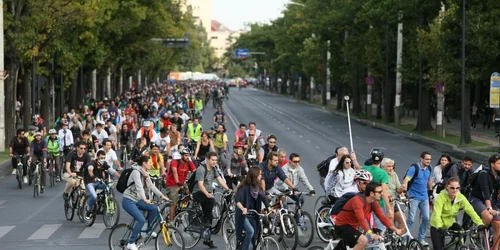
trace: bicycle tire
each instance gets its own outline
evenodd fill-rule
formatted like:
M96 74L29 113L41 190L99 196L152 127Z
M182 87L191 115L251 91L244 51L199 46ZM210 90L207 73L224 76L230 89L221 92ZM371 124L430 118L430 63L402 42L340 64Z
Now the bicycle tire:
M23 181L23 172L22 167L20 170L18 167L17 171L17 175L18 185L19 189L22 189Z
M115 227L118 223L120 218L120 208L115 199L111 197L108 197L108 202L103 204L104 205L103 218L104 223L106 227L106 228L111 229ZM111 208L107 209L109 204ZM108 222L107 218L111 218ZM111 215L110 217L107 215Z
M39 178L38 172L35 171L34 176L33 194L33 197L37 197L39 194L39 189L40 187L38 178Z
M55 186L55 172L52 158L50 161L49 159L49 172L50 182L50 186L53 187Z
M31 186L32 184L33 178L31 170L31 168L28 164L27 168L28 184L29 185Z
M85 217L84 219L85 211L85 207L86 203L83 203L86 201L86 197L84 193L82 191L78 191L76 195L75 209L77 210L77 214L79 219L81 223L85 223Z
M96 214L98 205L98 201L94 204L92 213L90 218L88 218L87 219L86 214L88 211L88 206L87 204L89 197L85 197L81 203L83 205L79 206L79 208L80 213L78 214L83 218L83 222L86 227L91 227L94 223L96 218Z
M280 235L281 242L284 248L285 249L290 250L294 250L297 248L298 244L298 240L297 225L296 221L292 215L290 214L283 214L281 224L280 222L280 227L281 227L283 224L285 228L280 228Z
M301 223L300 219L298 216L296 221L300 222L297 224L298 242L299 246L302 247L308 247L312 242L314 235L314 222L311 216L308 212L304 211L301 211L302 222ZM302 238L301 235L305 235Z
M199 223L200 226L201 224L201 219L197 218L197 222L196 221L192 219L197 216L195 211L190 209L189 210L185 210L176 215L174 219L174 224L176 228L178 228L181 233L185 243L185 247L186 249L190 249L196 246L200 240L201 239L201 235L199 233L195 232L191 232L186 230L190 225L194 223Z
M213 218L212 223L210 230L212 234L217 234L220 230L219 221L220 221L222 217L221 212L221 206L216 202L213 208L212 213Z
M256 247L256 249L263 249L262 244L265 248L264 249L280 249L278 242L273 238L269 236L262 238L262 239ZM275 245L273 246L268 246L270 245Z
M308 250L324 250L325 248L318 246L315 246L308 248Z
M326 195L322 195L324 196L321 196L317 198L314 206L314 210L312 211L318 211L318 209L326 205L323 203L329 201L328 197Z
M74 216L73 198L73 196L71 193L70 196L69 195L68 200L64 200L64 206L65 216L68 221L72 221Z
M108 246L110 250L119 249L125 249L128 242L133 229L127 224L118 224L110 233L108 239ZM113 237L116 233L120 239L115 242L114 241ZM125 234L119 233L119 230L121 230L124 228L125 230Z
M322 228L318 227L320 222L325 222L326 219L329 219L329 212L331 208L330 206L323 206L317 211L315 221L316 232L321 241L325 242L323 243L328 243L330 238L330 235L329 230Z
M235 213L233 212L229 213L228 213L226 217L225 217L221 226L222 234L222 236L226 244L228 244L230 236L235 233Z
M174 227L168 226L166 224L162 224L157 234L157 236L155 240L155 246L156 250L162 250L165 248L160 248L160 243L165 243L165 245L170 246L172 246L168 244L173 244L177 245L180 249L180 250L184 250L185 248L184 237L183 239L182 235L178 229ZM165 242L165 237L167 237L164 233L163 228L165 228L166 232L168 232L169 233L168 238L169 237L172 242L169 243ZM179 235L179 238L174 237Z
M237 250L237 245L236 232L232 232L228 237L226 244L226 250ZM258 249L257 247L256 249Z
M423 250L424 248L424 247L419 241L415 239L411 239L408 244L407 249L410 250Z

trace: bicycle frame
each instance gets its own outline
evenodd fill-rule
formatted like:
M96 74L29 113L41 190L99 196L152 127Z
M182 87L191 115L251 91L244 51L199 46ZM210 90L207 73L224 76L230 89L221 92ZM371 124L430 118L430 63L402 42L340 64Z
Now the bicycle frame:
M170 206L169 202L161 202L157 204L157 206L158 212L156 217L152 224L153 225L150 225L145 229L140 231L139 236L137 239L139 243L137 248L140 248L145 245L146 245L153 239L152 234L161 223L162 226L162 232L165 242L171 242L170 235L165 233L166 227L166 222L163 217L161 213L161 210L165 209L165 208ZM134 218L131 223L129 223L130 228L134 228L134 227L137 222ZM141 233L147 233L145 238L142 240L142 236ZM164 209L160 209L160 204L163 208ZM141 240L143 242L139 242Z

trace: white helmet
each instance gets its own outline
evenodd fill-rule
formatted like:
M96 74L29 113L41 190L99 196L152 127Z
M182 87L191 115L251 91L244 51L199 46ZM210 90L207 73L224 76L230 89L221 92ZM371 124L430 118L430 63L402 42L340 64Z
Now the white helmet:
M368 181L368 182L372 181L372 174L366 170L360 169L362 170L356 170L355 177L354 181L355 180Z
M49 132L49 134L57 134L57 131L54 129L50 129Z

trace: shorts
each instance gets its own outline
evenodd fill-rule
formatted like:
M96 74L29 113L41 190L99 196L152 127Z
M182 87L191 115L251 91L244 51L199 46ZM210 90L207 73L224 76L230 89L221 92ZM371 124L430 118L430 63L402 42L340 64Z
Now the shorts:
M362 234L362 233L351 226L349 225L343 225L341 226L334 226L335 230L335 234L340 238L351 248L353 248L357 243L358 239Z
M484 202L479 199L475 197L470 197L469 200L470 203L474 209L476 213L480 216L483 211L487 209L485 202ZM493 215L493 220L500 221L500 215L495 215L494 217Z
M166 190L166 195L171 202L172 205L177 205L177 204L179 200L179 195L180 187L176 186L174 187L167 187Z

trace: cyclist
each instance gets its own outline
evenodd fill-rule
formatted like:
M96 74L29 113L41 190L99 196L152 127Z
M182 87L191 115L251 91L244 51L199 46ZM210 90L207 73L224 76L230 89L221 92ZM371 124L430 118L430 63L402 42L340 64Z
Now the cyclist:
M404 230L396 228L385 216L378 202L381 198L383 191L380 183L371 182L366 185L366 188L363 194L357 195L346 202L342 209L335 218L335 233L343 240L337 244L346 244L354 250L361 250L365 248L368 242L368 236L373 240L382 240L381 236L373 232L370 228L366 218L368 218L372 212L376 215L385 226L400 235L404 234ZM357 229L361 226L365 234L364 234Z
M278 152L279 148L276 144L277 143L277 139L275 135L269 135L267 138L267 142L269 142L262 146L262 149L264 149L264 153L263 155L264 157L262 161L267 161L267 156L271 151L274 152Z
M60 181L59 171L58 160L57 160L60 156L60 148L56 130L54 129L50 129L49 132L49 136L47 136L47 148L48 156L53 159L52 163L54 166L54 170L57 176L56 177L56 181Z
M58 132L58 136L60 140L59 142L61 149L64 153L64 155L69 155L67 154L71 151L74 144L74 140L72 132L69 129L69 122L65 119L61 119L61 123L62 127Z
M170 155L171 157L171 149L170 144L171 140L168 134L168 127L164 127L160 129L160 133L156 134L151 140L151 142L157 145L158 145L160 151L163 155L166 160Z
M133 148L130 155L130 160L133 162L137 162L141 156L146 155L144 156L149 156L149 148L147 147L146 138L142 137L136 140L136 144Z
M84 143L86 145L88 154L91 158L95 157L96 153L95 145L94 143L95 141L89 130L83 130L82 133L82 139L80 142Z
M96 189L105 189L105 184L101 182L97 182L97 177L104 180L107 176L106 172L119 178L120 174L107 164L106 160L105 162L106 154L102 151L98 151L97 156L97 160L91 161L89 165L85 168L86 170L86 174L84 174L84 181L86 188L86 192L89 196L87 204L88 208L86 213L86 217L89 218L92 216L93 207L96 201L97 197Z
M174 221L175 213L179 199L179 193L185 182L189 171L193 172L197 170L194 164L190 159L191 151L187 148L182 148L180 151L181 159L176 159L171 161L170 167L167 173L166 182L166 193L167 197L171 200L170 211L170 221L173 222ZM186 188L184 191L188 191Z
M196 95L195 106L195 116L198 116L200 120L202 119L203 107L203 100L201 98L200 94L198 94Z
M154 186L149 177L149 171L151 167L151 159L147 156L141 156L138 160L138 165L132 165L133 170L130 174L127 183L127 187L123 194L122 205L123 209L137 221L134 227L128 243L126 247L130 250L138 250L135 242L145 222L145 217L141 211L148 211L148 229L156 218L158 211L157 205L151 204L151 200L147 199L145 189L150 189L160 198L168 201L168 198L164 195ZM151 236L155 239L157 235L156 232L152 232Z
M495 199L492 197L495 197L494 191L498 182L497 181L500 174L500 154L494 154L489 159L489 167L485 167L481 170L479 172L476 180L471 183L472 189L470 193L469 200L476 213L480 215L484 224L488 225L492 224L494 233L493 238L494 246L490 249L498 249L499 245L498 246L500 235L500 215L497 211L497 206L493 203Z
M213 141L213 145L217 154L218 158L220 162L225 163L226 157L228 138L226 133L226 129L224 125L225 124L220 124L217 126L217 130L213 132L213 137L214 137Z
M42 135L39 131L34 134L35 139L31 142L30 148L30 152L28 161L28 165L29 163L32 174L35 170L34 160L33 162L32 159L39 160L37 161L43 162L43 166L40 168L41 176L41 184L40 193L43 193L46 185L46 174L45 167L47 163L47 144L45 140L42 140Z
M12 164L13 170L12 175L16 175L17 161L13 156L15 155L19 155L20 156L25 155L29 156L30 150L30 148L28 140L24 135L24 133L22 129L17 129L16 134L17 135L13 137L10 142L9 149L9 156L12 157ZM23 179L24 183L28 183L28 180L26 176L27 170L27 166L26 162L23 162ZM25 161L25 159L22 160Z
M298 186L300 181L309 191L309 193L313 198L315 195L315 191L313 187L310 183L306 175L304 169L300 165L300 158L299 154L295 153L291 153L289 158L290 162L281 168L291 182L296 188ZM286 185L281 181L277 180L275 184L275 188L283 192L287 189ZM289 197L295 201L298 201L298 197L294 195ZM303 199L301 197L301 203L303 203Z
M264 154L264 150L260 141L260 140L257 139L256 135L256 131L252 129L248 134L248 137L244 140L244 144L245 154L244 152L245 159L252 160L259 163L263 162Z
M26 137L27 138L29 143L31 143L32 140L33 142L34 137L34 133L38 131L38 128L34 125L30 125L29 127L29 131L25 133L24 132L24 137Z
M458 214L459 210L463 209L470 217L475 224L482 227L484 224L467 199L463 194L459 192L460 188L460 180L456 177L452 177L448 179L444 190L439 193L436 199L433 207L434 209L430 220L431 230L430 228L433 248L435 250L439 250L443 249L443 239L442 234L438 231L449 230L459 231L463 229L455 220Z
M151 153L151 159L152 163L151 168L149 172L149 176L152 177L156 177L157 179L154 183L157 188L161 187L160 186L159 181L160 181L159 176L164 176L166 172L166 168L165 168L163 155L160 152L158 144L152 143L150 147Z
M117 166L115 167L119 170L122 170L121 166L116 153L112 148L112 143L110 139L104 139L103 142L103 147L96 152L103 151L106 155L106 161L108 164L108 165L112 167Z
M214 189L213 186L214 181L217 180L225 190L229 190L229 188L216 169L217 165L217 156L215 152L207 153L205 165L201 165L196 172L195 181L198 185L194 185L193 192L193 198L200 203L203 211L204 217L203 225L208 228L208 232L210 232L209 227L211 226L213 218L212 210L216 202L212 193ZM215 248L213 242L210 238L210 233L203 243L204 244L211 248Z
M238 142L233 145L233 153L231 157L228 161L225 175L225 179L227 184L230 189L233 189L233 185L237 185L239 178L235 178L235 176L243 176L247 174L249 169L247 164L243 156L243 143Z
M191 150L193 150L194 145L196 145L201 138L201 135L203 131L203 128L201 124L200 125L199 120L198 118L194 118L193 121L193 123L188 124L187 129L187 134L188 142L191 146Z
M261 184L265 191L270 194L280 194L279 190L274 187L275 180L278 178L288 186L292 190L296 191L295 186L287 176L283 170L278 164L278 160L279 156L276 152L270 152L268 158L268 162L262 162L259 166L262 171L262 177Z
M101 148L102 146L103 140L108 138L108 134L104 129L104 123L103 121L99 121L96 123L96 127L94 131L92 131L91 135L96 138L95 143L95 149L97 150Z
M86 166L90 163L90 157L87 152L87 147L82 143L77 143L76 150L70 151L66 156L66 164L65 168L67 172L63 174L63 180L67 181L63 195L63 199L68 199L72 188L76 187L81 183L73 177L83 177L83 173L82 168Z
M213 119L213 123L216 128L219 124L226 124L227 120L227 118L225 114L222 110L222 107L218 105L217 110L214 114Z
M332 175L325 184L326 188L326 193L331 201L335 201L336 200L343 195L345 190L353 185L356 173L352 163L353 163L352 158L348 155L343 155L337 165L333 171Z
M147 120L144 120L142 123L142 127L138 130L136 138L138 139L142 137L146 138L146 141L148 145L150 141L155 135L156 134L152 125L151 121Z

